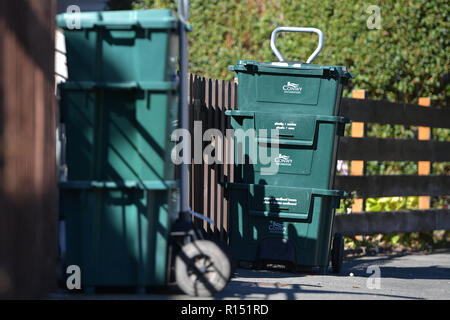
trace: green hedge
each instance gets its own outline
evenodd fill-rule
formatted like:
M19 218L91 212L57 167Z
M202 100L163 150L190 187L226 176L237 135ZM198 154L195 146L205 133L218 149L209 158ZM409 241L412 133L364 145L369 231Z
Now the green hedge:
M193 26L193 31L190 36L190 72L214 78L230 80L234 75L226 68L240 59L266 61L274 61L275 57L270 49L269 40L272 30L277 26L308 26L320 28L325 34L325 47L313 63L319 64L346 65L357 77L352 81L355 88L367 89L371 98L407 101L415 104L420 96L431 97L443 105L450 92L448 86L449 54L448 50L449 2L445 0L421 1L346 1L324 0L319 1L291 0L256 0L234 1L191 0L190 21ZM287 60L305 61L314 50L317 42L317 36L306 34L286 34L276 42ZM378 5L381 10L381 28L370 30L367 25L370 14L365 11L371 5ZM159 0L134 1L134 8L176 7L175 1Z

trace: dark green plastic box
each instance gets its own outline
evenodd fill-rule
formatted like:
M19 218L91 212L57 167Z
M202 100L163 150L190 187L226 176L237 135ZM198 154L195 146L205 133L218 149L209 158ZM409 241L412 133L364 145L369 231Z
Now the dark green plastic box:
M178 53L177 20L173 12L168 9L159 9L155 10L116 11L104 12L83 12L78 15L65 13L57 16L57 26L63 28L66 40L67 62L70 82L77 81L116 83L138 82L144 87L164 88L171 84L164 83L174 79L176 70ZM79 17L80 29L69 29L76 18Z
M338 115L344 86L352 76L344 66L326 66L286 62L263 63L252 61L240 61L235 65L229 68L235 72L238 84L238 109L225 112L231 117L231 124L235 132L235 183L227 183L227 196L230 202L230 245L238 260L254 263L265 262L286 262L294 268L319 267L323 273L328 267L334 211L345 192L333 190L339 138L344 132L345 125L349 120ZM249 128L255 130L255 137L239 137L237 131L249 132ZM268 164L261 163L261 153L271 157ZM252 139L257 143L257 150L254 154L249 146ZM278 143L278 150L274 148L273 143ZM242 157L237 153L242 149Z
M67 140L66 159L68 170L67 181L60 183L60 212L66 223L66 265L78 265L81 269L82 288L92 292L96 287L109 286L124 286L138 288L141 293L148 286L158 286L167 284L168 238L172 221L178 217L178 183L175 176L175 169L170 157L173 144L170 138L172 131L178 127L178 81L176 75L178 52L177 20L171 10L142 10L144 11L87 12L80 15L81 30L70 30L66 24L67 14L57 16L58 26L63 28L66 42L69 79L60 88L61 97L60 106L61 121L64 125Z
M297 188L280 186L232 183L226 185L228 198L230 199L230 246L236 259L242 262L249 262L253 264L264 263L284 263L292 270L301 270L319 266L322 273L326 272L329 262L329 252L334 214L334 209L339 206L339 199L345 193L341 192L323 189L307 188Z
M241 60L235 65L230 67L236 74L239 86L238 99L240 111L254 111L304 114L327 115L338 115L343 87L352 76L344 66L328 66L296 63L278 62L258 62Z

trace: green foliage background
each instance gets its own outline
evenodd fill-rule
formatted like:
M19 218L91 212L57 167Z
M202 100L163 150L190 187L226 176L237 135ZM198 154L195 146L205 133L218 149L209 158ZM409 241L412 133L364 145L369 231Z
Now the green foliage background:
M269 41L272 30L277 26L308 26L320 28L324 32L325 38L324 48L314 62L315 64L342 65L348 66L356 76L353 82L354 87L368 90L370 98L397 100L416 103L419 96L427 96L444 105L450 90L448 85L450 59L448 34L450 6L448 0L419 1L397 1L391 0L347 1L325 0L318 1L294 0L240 0L235 1L201 0L191 0L190 21L194 29L190 36L190 72L214 78L230 80L234 75L226 68L240 59L264 61L274 61L275 57L270 48ZM287 60L304 61L314 50L317 44L317 35L287 33L278 39L277 45ZM176 10L176 3L172 0L134 0L134 9L170 7ZM367 21L373 12L365 12L370 5L378 5L381 10L381 30L370 30L367 26Z

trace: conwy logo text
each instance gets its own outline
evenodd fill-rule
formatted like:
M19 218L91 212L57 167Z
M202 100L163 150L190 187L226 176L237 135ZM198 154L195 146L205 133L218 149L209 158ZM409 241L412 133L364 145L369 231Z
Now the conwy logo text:
M291 82L288 81L287 84L286 84L282 87L285 94L286 93L301 94L302 90L302 87L299 86L299 84Z

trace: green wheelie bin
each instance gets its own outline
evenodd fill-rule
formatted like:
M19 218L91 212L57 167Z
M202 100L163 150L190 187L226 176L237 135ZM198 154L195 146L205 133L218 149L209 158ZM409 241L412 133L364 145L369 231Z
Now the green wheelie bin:
M148 287L163 286L175 279L180 288L188 294L204 296L220 291L229 279L230 268L226 255L214 243L203 240L199 234L180 213L180 195L184 192L176 173L177 169L171 159L171 153L174 143L171 139L172 132L180 127L179 110L186 112L186 102L179 96L186 96L186 67L178 77L177 68L180 58L180 65L187 65L187 1L184 1L179 20L171 10L155 10L77 13L79 15L62 14L57 17L57 25L64 29L69 79L60 86L60 121L64 124L67 142L66 151L67 179L60 182L60 213L65 223L66 250L64 260L64 266L77 265L81 271L81 287L87 292L92 292L101 287L131 287L142 293ZM79 29L72 29L66 21L79 18ZM214 270L201 267L202 263L212 266ZM195 279L190 275L197 270Z
M343 135L345 126L350 120L339 115L339 111L343 88L352 76L344 66L327 66L310 64L323 47L323 33L314 28L279 27L272 32L271 47L280 62L240 61L229 69L234 70L238 84L238 110L229 110L226 114L231 117L231 124L235 132L235 182L226 184L227 194L230 200L230 245L237 259L255 264L281 262L296 269L319 267L322 273L328 270L334 213L344 192L333 190L339 136ZM316 50L306 62L286 62L275 46L277 32L313 32L319 35L319 44ZM342 264L343 238L338 233L334 238L335 245L331 255L334 269L339 271Z

